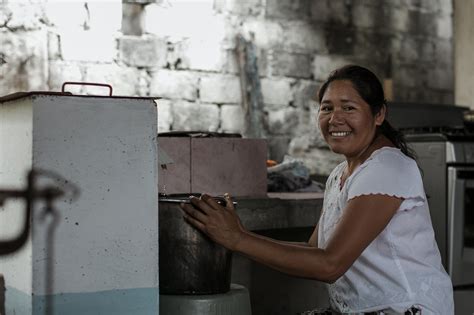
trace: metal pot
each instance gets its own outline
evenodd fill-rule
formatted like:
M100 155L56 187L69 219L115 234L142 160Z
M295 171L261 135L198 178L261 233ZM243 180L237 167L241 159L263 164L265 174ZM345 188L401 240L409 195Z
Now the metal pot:
M160 294L214 294L227 293L230 289L232 253L223 247L215 243L202 233L187 223L183 218L183 212L179 206L180 202L189 202L189 194L185 195L170 195L159 198L159 280ZM223 202L223 198L215 198L219 202Z

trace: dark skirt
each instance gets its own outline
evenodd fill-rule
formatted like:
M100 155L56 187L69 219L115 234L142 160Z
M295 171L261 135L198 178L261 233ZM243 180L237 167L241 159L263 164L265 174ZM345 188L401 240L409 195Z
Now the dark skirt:
M383 315L387 314L383 311L384 310L380 311L364 313L342 313L328 309L314 309L314 310L302 312L303 313L299 313L296 315ZM404 313L402 314L405 315L422 315L421 311L422 310L417 307L412 307Z

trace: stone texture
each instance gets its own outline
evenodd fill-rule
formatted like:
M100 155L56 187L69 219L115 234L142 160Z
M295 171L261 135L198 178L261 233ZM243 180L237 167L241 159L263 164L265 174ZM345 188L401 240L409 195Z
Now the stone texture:
M442 14L444 15L440 15L436 20L436 24L437 26L436 28L438 37L445 38L449 39L453 37L453 21L452 16Z
M452 67L443 67L441 64L440 66L427 69L428 75L428 87L430 88L448 91L452 91L454 88L454 75Z
M277 108L286 107L292 101L291 86L291 81L287 79L265 79L265 78L261 80L261 85L263 100L266 105L276 105L270 107Z
M434 52L435 60L435 64L438 65L438 64L442 64L448 67L452 67L453 63L453 44L452 40L444 39L438 39L435 43Z
M153 96L174 99L194 100L197 98L198 90L198 82L199 76L194 73L181 71L157 70L152 75L152 79L150 87L150 94Z
M243 1L239 0L214 0L214 9L219 13L227 13L244 16L256 16L260 15L263 10L262 0L247 0Z
M11 14L11 10L7 7L7 5L3 3L0 3L0 24L3 28L8 25L7 24L11 18L12 12Z
M267 48L275 49L279 47L283 47L284 38L283 38L285 30L281 23L278 21L255 19L257 18L250 18L243 21L242 30L242 34L247 36L250 34L254 34L254 42L255 46L264 49L269 49Z
M318 119L318 114L319 106L310 107L308 110L299 110L298 125L293 134L292 139L295 139L297 146L292 142L291 145L293 149L291 150L295 151L306 148L307 149L311 148L316 149L328 149L328 145L324 140L319 128Z
M142 70L139 71L139 76L138 81L136 85L137 91L137 95L140 96L150 96L150 87L151 77L148 71L142 69Z
M292 153L290 144L289 153L293 156L302 159L305 165L310 169L310 173L313 174L328 176L331 172L337 165L343 161L344 157L341 155L336 154L329 150L313 149L306 151L302 151L300 155Z
M421 45L421 51L420 55L422 56L422 60L425 62L429 62L431 63L435 61L435 51L438 40L425 40ZM448 59L449 53L448 53L445 58ZM452 44L448 47L452 48Z
M267 18L286 19L305 19L309 17L311 13L310 9L312 1L308 0L281 1L281 0L267 0L266 3L265 15Z
M401 39L399 49L397 49L397 58L402 62L406 63L410 63L418 61L421 57L423 41L418 38L414 36L406 36Z
M327 54L346 55L354 55L355 45L357 45L356 38L356 33L355 29L351 28L339 27L329 27L324 30L324 35L327 40L326 46L327 46Z
M57 61L51 61L49 64L49 89L53 91L61 91L62 84L69 81L78 82L85 81L84 72L79 64L71 62ZM81 87L77 86L72 86L67 88L67 90L75 94L81 94Z
M214 40L217 42L221 42L225 36L225 16L214 13L213 6L213 1L209 0L203 1L177 1L170 4L163 5L157 4L150 4L145 7L145 32L154 34L158 36L168 36L171 42L176 42L188 38L195 40Z
M129 2L127 3L123 3L122 16L122 21L121 30L124 35L128 35L141 36L144 32L144 7L141 3L133 2Z
M422 11L416 10L410 10L408 18L408 30L413 33L421 35L430 36L437 36L437 17L435 13L425 13Z
M453 1L439 0L438 1L438 8L440 13L444 15L449 15L453 14Z
M239 104L232 105L222 105L220 115L221 124L220 129L221 132L238 133L242 133L244 129L244 123L245 123L244 119L243 110Z
M322 54L318 54L314 56L313 65L313 76L315 80L323 81L327 78L332 71L344 65L354 63L354 61L350 58L342 56L326 55Z
M313 139L315 147L326 147L326 144L323 139L319 129L318 114L319 116L318 110L319 106L315 106L307 110L298 110L298 124L293 133L293 135L298 136L309 134L313 135L314 139Z
M301 154L310 149L323 149L328 150L329 148L322 135L320 131L319 127L314 124L306 127L306 133L301 133L292 138L292 140L289 145L289 151L292 154L302 155Z
M225 57L226 61L223 67L222 71L225 73L233 74L237 74L240 72L237 57L235 50L231 49L226 49L224 52ZM265 73L267 67L266 64L266 56L261 52L263 51L259 51L257 55L261 57L257 57L258 59L258 65L257 65L259 72L259 74Z
M157 119L158 123L158 132L166 132L171 130L171 127L173 123L172 102L169 100L160 99L155 101L157 103L158 117Z
M132 36L125 36L119 39L119 45L120 59L126 64L130 66L141 67L164 67L166 64L167 44L166 40L151 36L138 37Z
M404 6L400 8L392 8L391 13L390 25L393 31L396 32L407 32L408 30L409 11L407 7Z
M387 59L387 54L391 51L392 41L391 37L385 34L380 33L376 32L368 32L363 31L355 33L355 40L353 53L351 57L355 57L357 56L364 57L372 63L376 62L379 63L385 63Z
M313 108L316 108L317 104L317 93L319 89L319 84L318 84L311 80L298 80L293 87L293 93L294 105L301 110L301 112L306 114L305 111Z
M235 55L235 33L233 36L224 38L223 42L218 43L214 41L208 41L204 39L199 39L195 40L191 38L185 38L181 40L173 42L168 42L168 48L166 64L166 68L174 70L192 70L231 73L238 73L238 68L237 59Z
M48 38L47 42L48 48L48 59L51 60L57 60L61 58L60 43L58 34L52 31L48 32Z
M320 133L317 129L317 122L318 110L319 106L317 99L317 92L320 86L311 81L300 81L293 87L294 99L294 104L297 109L298 118L298 122L293 134L297 135L301 135L309 133L314 134Z
M241 95L240 80L238 76L230 75L212 75L208 76L203 76L200 81L199 86L199 92L201 101L211 103L225 104L232 103L241 103Z
M292 107L287 107L280 109L276 110L272 110L268 112L268 120L269 130L272 135L292 135L296 129L298 122L298 114L296 109Z
M0 66L0 95L8 94L20 91L47 90L47 35L46 31L29 31L31 32L18 31L13 33L0 30L0 54L5 63Z
M163 0L127 0L122 2L126 3L124 2L128 3L145 4L153 4L151 3L162 4L163 2Z
M435 58L435 52L436 40L424 40L419 38L415 36L411 36L408 34L404 35L392 40L392 51L391 55L394 61L401 63L408 64L430 63L434 62Z
M17 2L8 2L10 3L0 4L0 25L5 25L8 29L16 31L18 30L25 31L37 30L41 28L44 24L45 18L43 7L41 3Z
M319 133L313 133L311 134L307 134L297 137L292 138L288 149L288 153L293 156L302 159L307 167L310 169L312 174L329 175L333 168L344 160L344 156L336 154L329 150Z
M272 69L270 65L270 61L272 53L272 50L257 49L256 54L256 58L257 68L259 75L263 77L272 77ZM234 51L228 60L232 60L236 67L236 73L240 73L240 66L238 58L239 58L237 51ZM232 66L229 71L233 70ZM243 68L246 65L242 65Z
M389 22L390 18L391 8L387 6L379 7L371 6L358 2L356 2L351 11L352 15L352 20L353 25L359 28L372 28L380 26L381 24Z
M431 1L433 0L403 0L405 1L401 1L412 10L418 10L424 12L428 12L430 13L435 12L439 10L439 1L437 0ZM446 1L444 0L439 0L442 1Z
M403 86L413 88L413 87L420 86L420 81L418 76L417 75L419 70L416 68L409 65L407 66L399 66L397 67L397 71L395 73L394 80L401 83Z
M88 8L87 10L84 1L71 1L67 2L63 1L49 1L44 4L45 15L49 24L55 27L59 30L63 31L75 29L80 28L84 30L89 23L89 19Z
M76 61L105 62L111 62L115 60L117 56L116 46L117 46L115 37L110 33L99 31L85 31L78 28L72 30L64 31L60 31L61 54L64 60Z
M175 101L172 103L173 109L173 130L192 131L209 131L214 132L219 129L219 109L217 105L211 104L202 104L193 102L181 101Z
M198 38L200 39L186 38L181 41L174 43L170 49L170 55L168 58L168 67L172 69L185 69L206 71L219 72L223 70L224 66L227 62L227 51L221 47L220 43L212 39L206 39Z
M242 35L255 44L264 103L270 154L280 157L287 153L303 157L315 172L328 173L337 160L324 143L317 126L317 103L311 98L332 70L345 64L354 63L369 67L382 79L386 76L387 61L391 61L395 100L445 104L453 101L453 50L452 1L442 0L297 0L293 1L261 0L220 0L190 1L136 0L121 2L85 1L63 2L43 1L4 1L0 6L0 56L8 62L0 67L0 95L20 90L59 90L64 81L93 81L113 84L115 94L159 97L159 131L200 129L213 131L240 132L244 123L240 106L239 67L235 53L236 35ZM95 92L82 87L69 86L68 90L78 94ZM101 88L97 93L107 93Z
M85 30L89 29L93 31L101 32L105 32L112 35L113 34L121 29L122 21L122 15L123 9L121 1L87 1L84 5L87 14L87 18L86 23L84 27Z
M320 0L318 1L311 1L311 6L310 10L311 14L311 18L313 21L326 23L336 25L348 25L350 18L350 11L347 7L348 2L344 0Z
M105 83L113 86L113 95L134 96L138 96L137 89L137 85L139 82L140 72L136 68L126 67L122 67L115 64L86 64L84 67L84 81L89 82ZM102 87L98 88L94 87L86 87L82 90L87 94L93 94L108 95L108 89Z
M323 52L327 51L325 36L323 29L315 27L313 25L300 21L290 21L283 24L283 47L287 50L292 51L296 53L311 53Z
M295 54L286 52L278 51L271 51L269 58L269 61L271 69L271 74L275 76L282 76L300 78L310 78L312 75L312 56L309 54Z

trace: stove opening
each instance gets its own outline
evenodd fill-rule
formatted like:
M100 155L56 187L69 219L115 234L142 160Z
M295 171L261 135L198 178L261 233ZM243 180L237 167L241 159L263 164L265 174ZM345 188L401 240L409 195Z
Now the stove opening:
M470 248L474 248L474 188L466 187L465 192L464 218L464 228L463 239L464 247Z

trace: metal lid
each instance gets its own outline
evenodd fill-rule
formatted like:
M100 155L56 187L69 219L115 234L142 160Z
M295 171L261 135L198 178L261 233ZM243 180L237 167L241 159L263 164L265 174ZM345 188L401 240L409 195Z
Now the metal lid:
M42 95L63 96L72 96L73 94L69 92L58 92L38 91L32 91L28 92L17 92L0 97L0 103L19 99L29 97L36 95Z
M190 197L193 196L197 198L200 198L202 194L198 193L176 194L172 194L168 195L159 193L159 202L170 203L190 203ZM226 199L222 196L213 196L212 198L218 203L221 205L225 205L226 203ZM235 206L238 202L232 202Z
M201 138L242 138L242 135L237 133L223 133L219 132L199 131L173 131L169 132L163 132L158 134L159 137L180 137Z
M82 97L105 98L116 98L139 99L143 99L150 100L161 99L158 97L148 97L126 96L120 96L112 95L113 89L111 85L107 84L100 83L82 82L64 82L62 85L61 92L47 91L41 91L19 92L9 94L0 98L0 103L19 99L29 97L33 97L38 95L55 96L65 96ZM95 86L108 88L109 92L108 95L80 95L65 91L67 85Z

